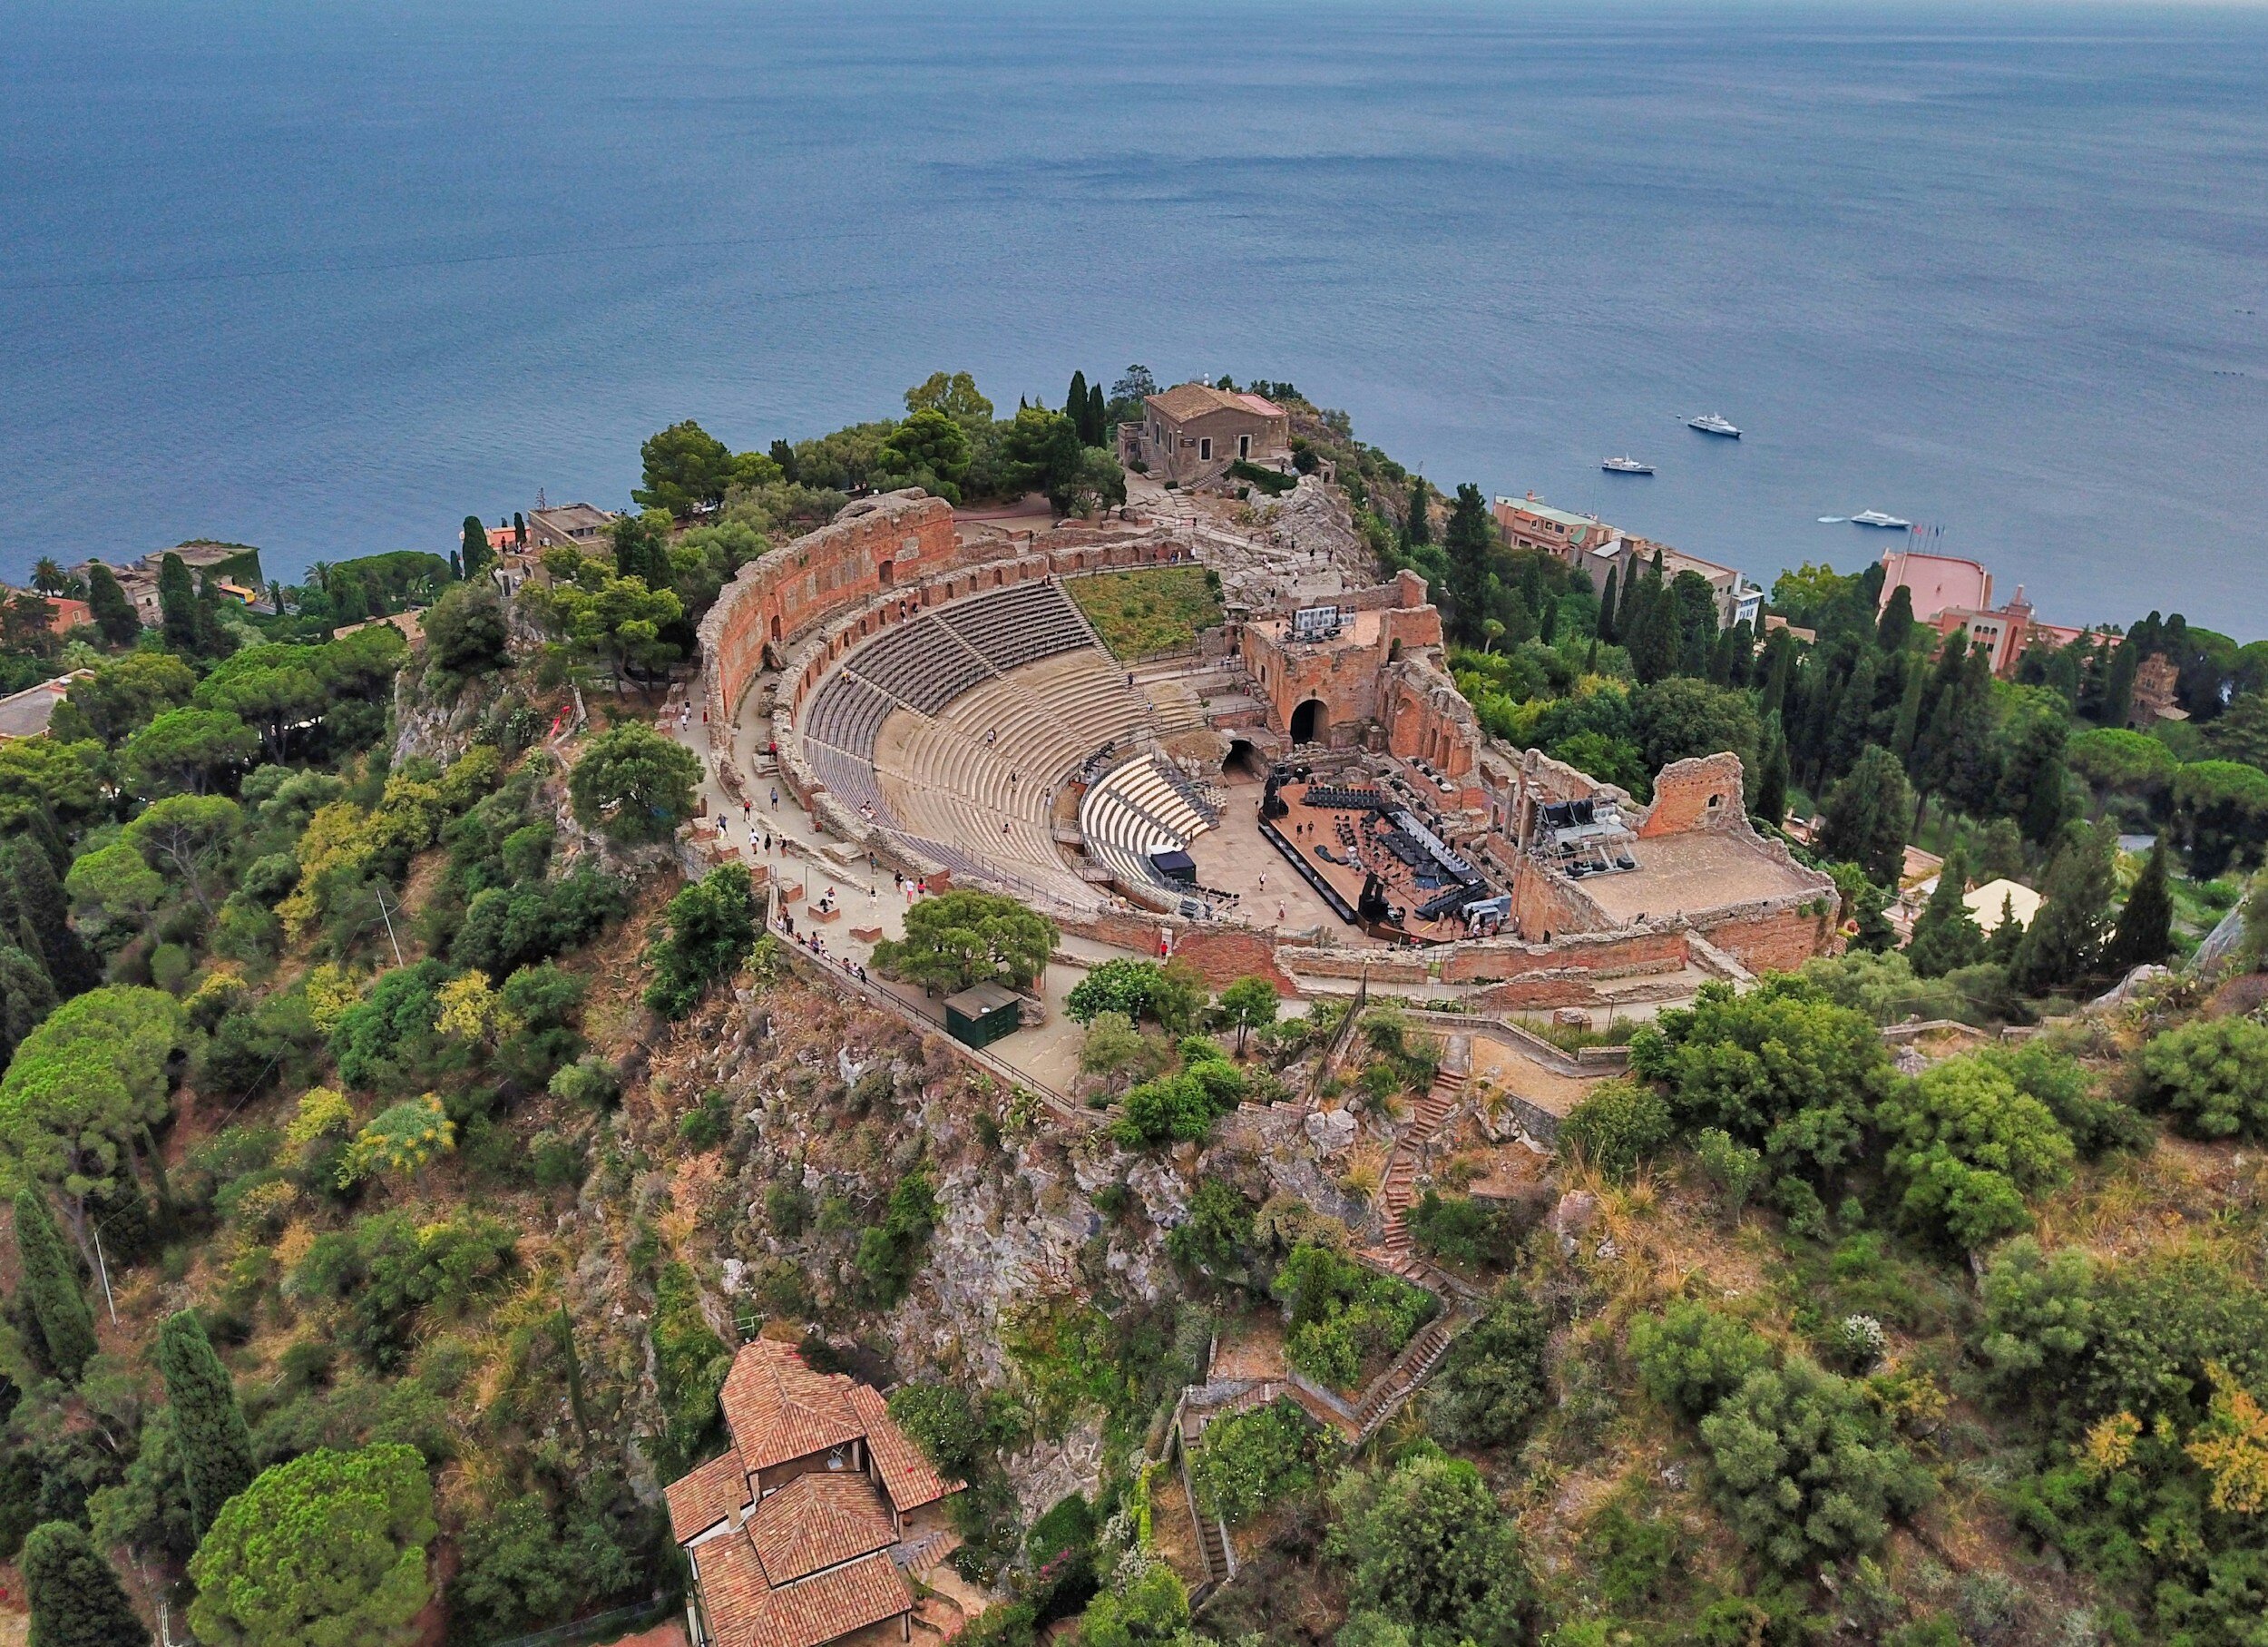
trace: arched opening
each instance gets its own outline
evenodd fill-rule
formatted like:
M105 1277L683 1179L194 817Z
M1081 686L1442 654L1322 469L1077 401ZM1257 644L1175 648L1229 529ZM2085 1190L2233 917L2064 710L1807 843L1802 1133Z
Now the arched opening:
M894 561L885 560L877 564L877 578L879 586L885 589L893 586L894 575Z
M770 618L769 630L769 638L775 644L782 639L782 622L780 616L776 613Z
M1290 736L1294 743L1316 742L1327 729L1327 712L1321 700L1312 698L1300 702L1294 711L1290 722Z
M1223 764L1224 775L1233 774L1254 779L1264 779L1266 775L1265 765L1249 740L1232 739Z

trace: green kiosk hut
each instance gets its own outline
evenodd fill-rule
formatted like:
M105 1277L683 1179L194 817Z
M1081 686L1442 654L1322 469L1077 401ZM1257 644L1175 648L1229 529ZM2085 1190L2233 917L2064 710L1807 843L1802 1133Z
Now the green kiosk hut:
M1012 991L994 981L976 985L947 998L944 1004L945 1026L952 1037L972 1047L983 1047L1015 1032L1020 1024L1019 998Z

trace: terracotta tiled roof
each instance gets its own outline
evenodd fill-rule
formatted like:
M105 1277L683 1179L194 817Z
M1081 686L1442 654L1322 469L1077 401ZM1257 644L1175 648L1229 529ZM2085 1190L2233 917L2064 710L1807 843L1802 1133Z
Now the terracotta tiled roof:
M737 1581L723 1587L724 1603L710 1578L712 1544L700 1550L703 1604L719 1647L815 1647L912 1609L914 1600L888 1554L879 1553L779 1589L751 1591ZM744 1539L718 1540L718 1544L748 1550ZM752 1570L756 1564L751 1553L746 1564Z
M707 1529L734 1515L748 1502L747 1469L737 1451L728 1452L701 1466L665 1488L673 1536L678 1543L686 1544Z
M735 1647L761 1639L748 1632L762 1616L770 1591L754 1547L743 1534L734 1534L703 1544L693 1552L701 1606L712 1633L727 1647Z
M882 1395L868 1386L855 1384L850 1393L851 1403L866 1429L867 1441L876 1469L894 1505L901 1514L939 1500L963 1485L942 1479L919 1449L888 1415Z
M763 1499L747 1522L747 1534L756 1548L767 1580L776 1588L890 1545L896 1539L892 1519L865 1475L846 1470L807 1472Z
M806 1366L793 1347L759 1338L739 1348L721 1392L721 1404L738 1451L751 1473L861 1437L865 1428L848 1399L851 1380L817 1374Z
M770 1593L755 1632L746 1638L746 1647L814 1647L911 1609L914 1599L888 1554L877 1554ZM743 1642L727 1642L724 1647L743 1647Z
M1265 417L1277 417L1285 415L1283 408L1271 401L1256 394L1242 393L1233 397L1233 401L1246 409Z

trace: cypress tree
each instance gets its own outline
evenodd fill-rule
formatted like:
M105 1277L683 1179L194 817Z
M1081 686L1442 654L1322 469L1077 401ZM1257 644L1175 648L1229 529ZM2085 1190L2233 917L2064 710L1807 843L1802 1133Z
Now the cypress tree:
M1911 589L1901 583L1892 593L1878 621L1876 639L1879 646L1886 652L1901 652L1915 623Z
M1070 380L1064 405L1064 412L1072 421L1082 446L1095 444L1089 437L1089 418L1087 385L1082 369L1075 369Z
M161 1330L157 1357L173 1415L177 1447L181 1459L194 1531L200 1540L225 1503L249 1484L255 1474L249 1430L228 1373L212 1348L200 1319L191 1311L181 1311L167 1319Z
M2014 915L2012 894L2005 895L1999 923L1988 936L1985 959L2012 972L2021 950L2026 929Z
M464 573L459 552L452 549L448 556L448 562L452 581L464 581Z
M93 623L107 642L115 646L132 645L142 629L139 616L109 568L98 562L90 565L88 576L89 603Z
M1794 642L1784 628L1768 633L1765 642L1765 677L1759 705L1759 715L1780 714L1785 721L1787 711L1787 699L1795 657Z
M149 1647L151 1635L135 1613L114 1571L78 1525L55 1520L34 1527L25 1539L21 1560L30 1613L29 1638L32 1647Z
M799 469L796 453L792 446L784 439L775 439L770 443L769 455L780 467L784 480L790 485L798 482Z
M2161 838L2153 847L2140 876L2128 897L2106 950L2106 961L2121 975L2137 966L2164 961L2171 950L2170 933L2173 913L2164 841Z
M197 592L188 568L178 554L168 552L161 561L158 585L162 634L167 646L177 652L193 652L197 647L199 632Z
M2016 959L2014 977L2019 988L2036 995L2084 979L2100 962L2107 907L2115 883L2115 827L2107 819L2091 828L2075 825L2067 828L2062 846L2049 863L2040 887L2044 901L2025 937Z
M1559 603L1557 595L1546 596L1541 611L1539 624L1538 638L1547 644L1552 644L1556 640Z
M24 1294L45 1345L49 1365L65 1383L75 1384L98 1348L92 1313L74 1265L41 1194L29 1186L18 1191L14 1201L15 1229Z
M1937 977L1983 958L1986 937L1965 906L1967 872L1962 855L1957 850L1948 856L1941 868L1938 884L1921 915L1917 918L1909 947L1909 960L1917 976Z
M34 956L12 943L0 940L0 1067L4 1067L21 1041L58 1005L55 989L43 965Z
M1431 542L1430 518L1427 484L1421 475L1412 475L1405 509L1405 538L1411 545L1422 545Z
M489 559L487 531L480 517L468 515L464 520L462 527L462 576L468 579L478 576L484 568Z
M1110 445L1108 426L1108 403L1102 387L1099 381L1089 386L1088 414L1092 437L1087 444L1107 447Z
M1877 671L1874 652L1862 650L1855 659L1843 687L1829 733L1828 748L1824 757L1824 776L1831 779L1851 770L1870 742Z
M19 836L0 858L0 871L10 882L10 895L38 942L37 953L54 984L59 1000L66 1000L93 988L101 981L101 972L91 951L69 922L69 901L61 880L44 849L27 837Z
M1618 583L1617 570L1610 567L1602 591L1595 630L1596 638L1612 642L1617 633L1616 621Z
M2115 729L2126 727L2132 711L2134 681L2142 658L2136 637L2130 635L2111 652L2104 677L2102 701L2097 712L2100 725Z
M525 518L522 512L514 511L513 517L513 541L515 548L525 548L527 541L527 531Z
M1787 747L1777 714L1766 718L1765 752L1750 813L1775 828L1783 824L1787 810L1790 773Z

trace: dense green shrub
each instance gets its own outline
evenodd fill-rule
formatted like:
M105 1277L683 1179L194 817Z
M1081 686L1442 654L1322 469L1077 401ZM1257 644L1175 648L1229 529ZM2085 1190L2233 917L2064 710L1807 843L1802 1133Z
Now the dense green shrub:
M1167 1232L1165 1241L1168 1253L1177 1264L1224 1282L1239 1283L1249 1277L1249 1258L1255 1240L1254 1211L1246 1196L1225 1180L1208 1176L1200 1180L1191 1196L1188 1219Z
M1834 1176L1858 1154L1872 1116L1891 1088L1892 1064L1872 1024L1858 1012L1833 1004L1815 986L1791 976L1776 976L1742 995L1719 982L1703 985L1693 1008L1668 1012L1633 1036L1630 1056L1633 1073L1664 1083L1677 1118L1686 1126L1717 1126L1743 1144L1760 1149L1774 1173L1800 1172L1824 1181Z
M1207 1428L1190 1462L1191 1477L1201 1509L1234 1525L1244 1524L1285 1497L1314 1485L1315 1451L1319 1438L1314 1426L1295 1402L1286 1398L1214 1421Z
M928 1170L918 1167L899 1181L889 1196L882 1222L862 1231L854 1262L865 1280L867 1298L877 1308L889 1308L902 1299L925 1260L929 1239L940 1211Z
M706 1456L715 1442L720 1417L718 1400L733 1353L710 1328L701 1309L692 1272L682 1263L674 1261L664 1266L655 1284L655 1309L650 1330L655 1358L656 1382L667 1426L660 1441L669 1461L663 1473L673 1477Z
M935 1383L906 1383L892 1392L886 1404L891 1417L920 1447L940 1474L950 1479L968 1479L975 1470L986 1436L984 1424L966 1392L957 1386Z
M1895 1087L1877 1116L1889 1142L1886 1164L1893 1181L1902 1185L1901 1209L1908 1221L1965 1249L1978 1250L2026 1226L2028 1198L2067 1181L2075 1151L2071 1139L2045 1104L2022 1092L2002 1069L1981 1059L1957 1059L1940 1064Z
M448 1590L451 1640L472 1647L534 1631L600 1606L631 1600L650 1587L657 1558L656 1517L642 1506L620 1475L602 1469L587 1475L556 1505L534 1491L508 1498L483 1515L468 1517L458 1542L461 1564Z
M1789 1573L1872 1550L1886 1537L1892 1519L1911 1514L1931 1496L1933 1483L1858 1386L1798 1357L1782 1360L1755 1330L1693 1301L1633 1324L1630 1346L1649 1394L1695 1424L1711 1461L1715 1496L1735 1530L1757 1554Z
M646 958L654 975L643 996L648 1006L675 1020L689 1015L710 986L731 975L741 964L758 937L758 903L748 872L738 865L726 864L710 870L701 880L682 889L671 899L666 913L669 933L649 946Z
M1158 1147L1170 1142L1202 1142L1218 1115L1234 1109L1246 1086L1246 1078L1233 1064L1209 1060L1171 1075L1139 1083L1127 1092L1120 1103L1120 1113L1110 1124L1111 1138L1127 1148Z
M489 887L473 896L450 946L451 956L462 965L479 968L494 980L583 945L624 916L630 904L628 886L619 878L586 864L558 881Z
M516 1259L517 1234L510 1225L482 1214L465 1213L421 1225L406 1212L393 1210L361 1219L347 1229L319 1234L291 1272L291 1286L300 1296L343 1305L342 1340L376 1372L397 1372L407 1359L412 1332L422 1312L449 1313L462 1309L508 1272Z
M1628 1345L1644 1385L1653 1398L1690 1421L1697 1421L1736 1390L1751 1373L1770 1366L1773 1358L1769 1343L1752 1328L1695 1300L1674 1302L1658 1316L1641 1317L1631 1325Z
M1611 1178L1623 1178L1667 1142L1674 1130L1668 1104L1652 1085L1626 1079L1613 1079L1598 1083L1571 1111L1562 1124L1559 1142L1562 1153L1574 1153Z
M1872 1551L1887 1536L1892 1520L1916 1512L1934 1494L1934 1481L1898 1439L1859 1385L1793 1358L1779 1368L1756 1370L1699 1421L1699 1435L1710 1456L1717 1501L1737 1534L1757 1554L1786 1572L1807 1572L1816 1564Z
M1350 1390L1397 1352L1439 1308L1432 1295L1396 1278L1375 1273L1329 1248L1305 1244L1292 1250L1275 1279L1274 1295L1292 1307L1286 1356L1294 1367L1329 1386Z
M1546 1313L1514 1279L1501 1280L1486 1312L1454 1342L1429 1391L1427 1410L1432 1431L1446 1444L1457 1446L1507 1447L1517 1445L1548 1403L1549 1394L1545 1362L1550 1326Z
M398 1090L427 1084L452 1054L435 1029L440 1008L438 992L454 974L443 962L428 960L384 973L366 997L346 1010L330 1035L330 1048L341 1079L348 1087L376 1090Z
M2196 1019L2155 1037L2141 1049L2138 1062L2148 1096L2173 1113L2184 1131L2204 1138L2268 1139L2268 1026L2244 1017Z
M1475 1466L1428 1448L1388 1472L1349 1470L1331 1495L1338 1516L1327 1549L1343 1565L1350 1613L1341 1642L1402 1643L1408 1647L1522 1647L1535 1639L1537 1598L1517 1526L1500 1507Z
M1521 1243L1534 1221L1521 1206L1482 1201L1470 1197L1444 1197L1430 1187L1404 1215L1407 1227L1416 1246L1443 1262L1475 1270L1483 1267L1508 1268L1516 1260Z

